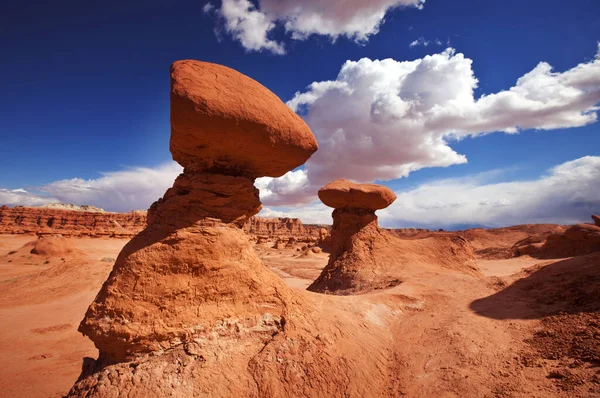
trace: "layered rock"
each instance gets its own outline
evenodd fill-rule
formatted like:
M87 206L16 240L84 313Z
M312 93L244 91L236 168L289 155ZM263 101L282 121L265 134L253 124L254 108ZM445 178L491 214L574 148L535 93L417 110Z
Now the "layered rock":
M60 234L64 236L81 237L106 237L131 238L144 229L147 224L147 212L138 210L125 213L108 212L93 206L81 206L58 204L52 204L39 207L30 207L18 206L14 207L0 206L0 234L28 234L45 235ZM330 227L318 225L304 224L297 218L268 218L252 216L244 223L243 230L254 237L264 242L273 241L280 237L284 239L294 238L299 242L321 242L328 236ZM178 181L179 189L186 189L182 184L190 185L191 181ZM254 194L254 188L246 185L245 190ZM232 181L221 181L226 185ZM232 190L233 186L225 189Z
M0 206L0 234L30 234L45 235L60 234L64 236L118 237L130 238L141 231L146 225L146 211L134 211L127 213L114 213L99 211L95 208L85 208L81 207L77 209L71 208L66 209L51 207L27 207L17 206L12 208L5 206Z
M383 230L379 227L375 211L389 206L397 198L389 188L373 184L357 184L344 180L336 180L319 190L319 197L326 205L336 208L333 212L333 226L331 232L331 252L329 261L319 277L307 288L311 291L342 295L363 293L392 287L402 283L405 266L410 265L427 267L431 264L441 267L475 275L479 274L472 249L465 239L455 234L441 233L421 239L402 239L395 232Z
M384 392L385 371L378 371L374 363L385 363L385 337L368 350L349 338L334 335L346 315L338 313L332 322L319 327L316 320L331 315L306 297L288 287L262 263L255 253L250 238L240 227L261 208L258 192L253 186L254 177L275 176L292 169L310 157L317 147L310 130L264 87L244 76L225 67L193 61L181 61L172 65L171 119L172 123L171 149L175 159L184 166L184 171L160 200L153 204L148 213L148 227L123 248L108 279L87 312L79 330L93 341L100 352L99 358L87 366L69 395L105 397L118 395L137 396L288 396L299 391L311 396L333 396L348 392L362 396L371 391ZM346 353L361 360L352 365L336 350L333 338L348 347ZM368 328L358 332L359 339L379 331ZM246 151L235 145L253 141ZM366 361L371 370L361 368Z
M304 224L297 218L274 218L252 217L243 225L243 230L257 238L257 241L263 242L274 241L280 238L288 240L293 237L297 242L315 242L320 243L328 236L330 227L318 225Z

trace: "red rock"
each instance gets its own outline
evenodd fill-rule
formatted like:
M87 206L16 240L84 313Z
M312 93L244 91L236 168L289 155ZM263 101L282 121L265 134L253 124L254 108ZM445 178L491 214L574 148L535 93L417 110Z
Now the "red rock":
M173 227L183 227L193 225L196 221L208 218L218 219L226 223L236 222L241 225L245 223L248 218L259 212L262 206L259 199L259 191L254 186L252 180L242 177L203 173L194 173L187 170L176 179L172 188L168 189L164 196L152 205L148 212L148 224L156 224L169 225Z
M41 237L34 241L28 243L24 246L31 249L29 253L47 257L58 257L69 256L77 254L82 254L80 250L77 249L71 240L60 235L54 235L52 236L47 236Z
M303 224L298 218L274 218L252 217L243 225L243 230L252 235L256 236L263 237L263 243L268 239L274 239L278 238L287 239L293 238L298 242L317 242L321 241L328 235L330 227L318 225Z
M423 265L434 264L438 266L478 276L480 274L476 264L473 250L464 238L452 234L418 240L403 240L391 232L382 230L378 225L375 209L386 207L394 201L395 196L391 190L377 185L361 185L342 180L337 180L320 190L319 197L329 206L337 207L333 212L333 223L330 242L326 243L331 249L330 260L317 279L309 286L308 290L322 293L342 295L364 293L375 290L390 288L402 283L405 264Z
M386 187L375 184L357 184L347 180L339 179L328 184L319 190L318 195L322 202L329 207L338 208L344 208L349 207L376 210L386 208L395 201L396 197L393 191Z
M173 159L185 167L199 171L204 170L221 174L242 175L253 177L267 176L278 177L304 163L318 148L316 139L304 121L280 100L276 95L254 80L222 65L190 60L176 61L171 68L171 136L170 147Z
M389 387L387 366L381 367L389 353L386 342L387 331L377 325L354 331L351 338L340 336L339 330L351 330L347 309L323 308L309 295L289 287L260 261L253 249L250 237L240 228L260 207L258 192L253 185L254 176L282 174L305 161L317 147L309 130L273 95L257 83L229 69L214 65L185 61L174 65L172 78L172 154L186 168L162 199L153 204L148 213L148 226L123 248L108 279L86 313L79 330L91 338L99 351L99 358L86 368L68 396L89 397L134 396L168 397L222 396L243 397L306 395L311 396L383 396ZM374 339L367 352L364 348L365 339ZM289 241L280 237L277 244Z
M593 214L591 217L593 220L596 226L600 226L600 216Z
M90 211L65 210L56 208L30 207L19 206L11 208L3 205L0 209L0 234L28 234L47 235L60 234L64 236L88 236L97 237L101 236L130 238L146 227L146 211L134 211L127 213L117 213Z
M515 255L525 254L529 254L535 257L546 259L570 257L575 256L584 255L600 251L600 227L595 225L587 224L579 224L571 226L562 232L548 235L542 244L537 244L538 250L525 253L529 249L524 246L529 242L524 241L515 244Z

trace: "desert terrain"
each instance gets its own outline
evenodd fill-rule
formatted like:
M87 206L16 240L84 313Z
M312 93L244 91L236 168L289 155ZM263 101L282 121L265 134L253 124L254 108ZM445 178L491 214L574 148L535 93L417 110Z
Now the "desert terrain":
M170 153L183 169L165 193L146 210L119 214L88 206L0 207L0 346L7 365L0 368L0 394L9 397L293 397L600 397L600 217L592 215L593 223L522 225L503 228L457 231L380 228L377 214L398 199L395 192L383 185L335 179L317 190L318 199L332 210L332 225L303 225L298 219L256 218L262 208L257 178L277 178L303 165L320 146L308 125L273 93L252 79L226 66L184 59L171 65L171 124Z
M401 283L393 287L356 295L334 296L304 291L328 264L329 239L314 232L327 226L303 226L299 221L255 218L246 229L256 251L266 267L292 288L310 296L319 305L332 305L345 310L353 327L359 330L375 325L385 330L386 335L372 334L373 339L384 338L395 361L383 364L392 381L386 396L496 396L501 397L600 396L600 377L598 373L600 338L599 292L600 284L600 252L564 258L540 259L529 255L513 256L514 246L522 240L566 229L556 225L527 225L489 230L478 229L455 232L389 230L404 241L427 244L434 236L450 235L463 237L473 249L478 273L457 272L422 263L419 253L397 253L406 264ZM97 358L98 352L93 343L77 331L80 321L112 269L114 261L129 239L121 238L60 235L11 233L6 223L0 242L0 345L7 364L0 371L0 396L57 397L67 394L81 372L84 358ZM354 330L339 330L352 337Z

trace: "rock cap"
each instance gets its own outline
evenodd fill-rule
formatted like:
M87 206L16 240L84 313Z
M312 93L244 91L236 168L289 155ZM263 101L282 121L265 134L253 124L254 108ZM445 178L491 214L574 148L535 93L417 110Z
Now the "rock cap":
M343 179L339 179L331 182L319 190L318 195L321 201L326 205L333 208L359 208L373 210L377 210L386 208L396 200L396 196L392 190L384 186L376 184L359 184Z
M220 65L192 60L180 60L171 65L171 130L170 149L174 160L184 167L199 171L205 171L222 174L258 177L265 176L278 177L306 162L318 148L317 141L306 123L273 93L258 82L230 68Z

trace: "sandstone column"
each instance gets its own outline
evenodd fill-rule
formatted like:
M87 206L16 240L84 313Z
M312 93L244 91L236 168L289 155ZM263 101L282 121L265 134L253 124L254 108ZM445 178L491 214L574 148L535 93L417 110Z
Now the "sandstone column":
M376 252L379 246L384 246L387 238L379 227L375 211L389 206L396 199L396 195L389 188L374 184L357 184L347 180L339 179L328 184L319 191L318 196L324 204L335 209L333 213L333 226L331 232L331 253L329 262L320 275L307 289L311 291L336 294L349 294L393 286L400 282L396 279L390 278L376 271L385 267L386 262L377 256Z
M145 353L164 351L190 341L209 341L216 336L234 339L245 333L268 336L280 327L287 287L261 264L241 226L247 219L260 211L259 193L252 183L259 176L280 176L305 162L317 149L317 142L307 125L276 96L257 82L225 66L187 60L175 62L171 68L171 154L185 169L164 196L152 205L148 213L148 227L123 248L108 279L87 312L79 330L93 341L100 352L100 365L129 360ZM233 318L234 327L223 325Z

